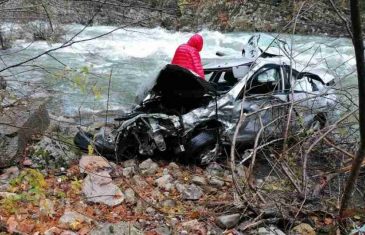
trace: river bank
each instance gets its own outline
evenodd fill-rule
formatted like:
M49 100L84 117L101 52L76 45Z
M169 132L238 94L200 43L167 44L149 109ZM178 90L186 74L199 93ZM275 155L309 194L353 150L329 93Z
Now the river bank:
M86 1L48 1L40 8L33 4L26 3L22 0L16 0L0 5L5 9L17 9L26 6L29 11L5 11L0 17L0 21L27 22L34 20L43 20L50 21L54 26L58 23L67 24L72 23L102 25L121 25L147 27L162 27L170 30L185 31L198 31L203 29L216 30L223 32L237 32L241 31L260 32L292 33L312 35L348 36L345 24L329 1L294 1L268 0L263 1L255 0L251 1L233 0L208 1L192 0L155 0L131 1L109 1L103 2L94 0ZM349 17L348 2L343 0L334 1L336 8L343 17Z

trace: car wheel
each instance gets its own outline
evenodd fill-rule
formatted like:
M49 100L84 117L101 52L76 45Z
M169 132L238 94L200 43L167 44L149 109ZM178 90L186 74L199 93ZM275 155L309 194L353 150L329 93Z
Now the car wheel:
M80 150L84 151L88 151L88 147L91 143L94 137L94 135L88 132L80 131L75 135L74 139L74 143Z
M200 133L196 135L189 141L187 151L185 155L186 159L190 163L195 163L201 165L205 165L215 160L216 160L219 150L219 146L215 143L217 142L216 135L213 131L209 132L205 131Z

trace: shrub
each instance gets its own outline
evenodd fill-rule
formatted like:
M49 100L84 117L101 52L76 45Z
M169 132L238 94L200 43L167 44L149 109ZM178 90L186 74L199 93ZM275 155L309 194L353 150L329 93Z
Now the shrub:
M11 33L9 33L5 32L0 26L0 49L3 50L11 48L14 40L14 38L13 38Z
M42 40L52 42L58 42L62 41L65 31L62 25L58 24L53 24L52 28L51 26L48 22L40 21L33 21L35 22L31 22L24 25L23 30L24 30L26 34L30 35L31 40L37 41Z

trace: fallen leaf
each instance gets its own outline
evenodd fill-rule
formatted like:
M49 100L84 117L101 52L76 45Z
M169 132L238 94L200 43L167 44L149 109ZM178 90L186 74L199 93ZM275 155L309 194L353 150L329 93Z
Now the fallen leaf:
M18 223L15 218L16 217L12 216L8 218L7 223L8 228L8 232L12 234L13 233L15 232L18 225Z
M34 230L35 226L35 225L33 221L29 221L25 220L21 222L18 225L17 231L18 230L27 234L29 234Z

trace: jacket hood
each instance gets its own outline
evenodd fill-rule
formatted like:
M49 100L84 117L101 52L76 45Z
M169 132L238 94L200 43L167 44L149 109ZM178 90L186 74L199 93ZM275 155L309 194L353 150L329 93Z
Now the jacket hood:
M203 46L203 39L201 35L197 34L196 34L192 36L189 40L187 44L190 46L194 47L195 48L200 52L202 50Z

